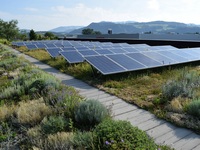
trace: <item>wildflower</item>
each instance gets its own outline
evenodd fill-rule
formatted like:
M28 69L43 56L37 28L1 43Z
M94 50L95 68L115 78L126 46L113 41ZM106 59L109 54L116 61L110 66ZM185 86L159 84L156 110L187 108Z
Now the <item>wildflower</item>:
M110 145L111 143L107 141L105 143L106 145Z
M122 138L121 141L122 142L124 143L124 140Z

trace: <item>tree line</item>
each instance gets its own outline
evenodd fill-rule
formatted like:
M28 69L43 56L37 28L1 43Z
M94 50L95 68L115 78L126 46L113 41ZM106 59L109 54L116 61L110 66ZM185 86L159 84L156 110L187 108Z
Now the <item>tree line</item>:
M58 37L52 33L50 32L45 32L44 34L40 33L36 33L33 29L29 32L23 31L23 32L19 30L18 25L18 21L16 20L5 21L1 19L0 20L0 39L5 39L9 41L18 40L49 40L58 39Z
M0 20L0 39L5 39L9 41L18 40L24 40L22 41L29 40L51 40L58 39L58 37L56 35L51 32L40 33L36 33L32 28L31 30L27 32L28 31L20 31L20 29L18 27L18 21L16 20L5 21L1 19ZM86 28L82 30L82 34L85 35L99 35L102 33L99 31L93 31L95 30L88 28Z

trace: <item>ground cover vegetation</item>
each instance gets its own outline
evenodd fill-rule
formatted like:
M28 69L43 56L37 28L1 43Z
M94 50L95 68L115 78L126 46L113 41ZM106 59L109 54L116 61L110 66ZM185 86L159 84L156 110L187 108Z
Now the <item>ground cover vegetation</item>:
M86 100L82 97L72 88L62 84L60 81L50 74L44 72L31 64L22 57L24 56L17 56L12 52L5 49L5 46L0 45L0 149L37 149L48 150L85 149L97 150L102 149L114 150L115 149L125 149L129 150L136 149L148 149L152 150L159 149L170 149L169 147L156 145L153 140L148 137L146 133L133 126L128 121L118 121L112 120L109 109L108 109L98 101L92 100ZM57 63L58 67L61 64Z
M34 50L30 51L23 47L18 50L23 52L44 62L56 68L65 73L69 74L105 91L121 98L130 103L136 104L140 107L150 111L159 117L170 121L180 126L192 129L193 130L198 133L200 133L200 121L199 117L200 111L200 71L198 62L176 66L172 66L150 70L140 71L136 72L113 75L106 76L102 76L93 71L90 65L86 63L71 65L66 62L62 57L59 57L54 59L50 57L48 53L44 50Z

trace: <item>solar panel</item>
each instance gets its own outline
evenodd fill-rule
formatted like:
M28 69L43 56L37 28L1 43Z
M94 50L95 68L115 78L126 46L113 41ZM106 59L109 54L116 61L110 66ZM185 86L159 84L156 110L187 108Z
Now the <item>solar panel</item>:
M47 43L45 44L47 48L55 48L56 46L52 43Z
M56 47L57 48L46 48L47 52L51 55L50 56L54 58L60 55L59 51L63 51L61 49Z
M163 50L175 50L179 49L175 47L170 45L164 45L160 46L152 46L150 47L155 47L160 49Z
M88 50L84 51L79 51L80 54L84 56L91 56L100 55L98 53L93 50Z
M124 50L119 48L115 48L113 49L109 49L110 51L116 54L123 54L128 52Z
M188 49L186 49L182 51L191 55L196 56L199 60L200 58L200 51L191 49L192 50Z
M77 47L75 48L79 51L91 50L87 47Z
M132 47L128 48L123 48L123 50L124 50L131 53L136 52L140 52L135 48Z
M188 53L183 52L185 51L178 50L175 50L171 51L171 52L185 58L188 58L186 59L193 61L191 60L196 60L199 58L196 56L191 55Z
M75 51L61 51L60 54L70 63L79 63L84 61L84 58L83 57L79 52Z
M54 43L55 46L60 48L65 46L62 45L64 44L60 42L61 43L56 42L58 43Z
M37 47L41 49L43 49L48 48L44 45L46 44L39 43L41 44L36 44Z
M156 52L152 52L154 51L150 52L143 52L141 53L151 58L160 62L164 65L167 65L176 63L178 62L174 60L167 57Z
M15 46L20 46L18 47L22 46L25 46L25 43L23 42L12 42L12 45Z
M72 47L65 47L60 49L64 50L62 51L76 51L76 48Z
M130 54L125 54L128 56L136 60L142 64L146 65L144 66L153 67L157 67L162 65L163 64L159 62L144 55L140 53L128 53Z
M25 46L29 49L29 50L38 49L36 45L34 44L29 44Z
M102 55L113 54L113 52L107 49L103 49L101 50L95 50L98 54Z
M103 74L105 75L110 74L118 73L127 71L126 69L116 63L105 56L88 56L90 57L85 57L86 61L87 61L94 67Z
M129 71L137 70L139 69L143 69L147 67L142 64L138 62L123 54L115 54L113 55L107 55L107 57L108 57L117 63L125 68Z
M170 51L156 51L159 53L169 58L174 60L179 63L188 62L189 60L185 58L175 54Z

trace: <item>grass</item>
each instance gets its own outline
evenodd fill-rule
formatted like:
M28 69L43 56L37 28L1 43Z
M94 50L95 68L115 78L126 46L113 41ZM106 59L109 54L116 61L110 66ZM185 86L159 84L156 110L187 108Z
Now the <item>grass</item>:
M27 51L26 49L25 53L43 62L48 64L53 67L59 69L60 71L71 75L86 82L91 85L117 96L130 103L132 103L142 108L150 111L159 117L164 118L179 125L179 124L176 120L178 119L172 119L172 117L169 117L169 112L173 114L178 112L179 114L186 113L187 115L186 107L191 100L192 99L186 99L181 97L177 97L173 100L169 100L169 103L164 102L162 97L163 87L167 82L172 81L174 82L179 79L183 72L194 72L198 74L200 73L200 69L198 67L199 63L193 63L167 67L163 68L157 68L150 70L145 70L119 74L114 75L102 76L93 71L91 67L88 63L82 63L74 65L69 64L61 57L54 59L50 58L49 54L45 50ZM200 95L200 89L196 88L196 95ZM191 127L191 125L188 126L182 125L186 127ZM195 131L200 132L200 131L194 129Z

